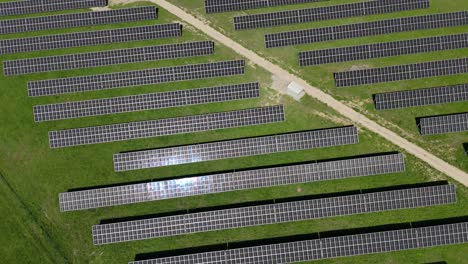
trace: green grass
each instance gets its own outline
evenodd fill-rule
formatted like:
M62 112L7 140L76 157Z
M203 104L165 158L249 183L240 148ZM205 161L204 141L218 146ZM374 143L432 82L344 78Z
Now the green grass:
M333 79L333 72L346 71L354 67L380 67L454 58L467 56L468 49L435 52L359 61L304 67L298 66L297 52L301 51L385 42L431 36L467 32L468 26L417 31L317 43L270 49L265 49L264 35L271 33L354 23L399 17L466 10L468 6L468 2L464 0L432 0L430 9L426 9L361 17L349 18L337 20L323 21L250 30L233 31L233 16L302 8L306 7L332 5L344 3L355 2L355 0L338 0L308 4L261 9L206 15L203 7L202 0L169 0L208 22L212 26L259 54L280 65L342 101L362 113L404 136L411 141L428 149L435 154L463 170L468 171L468 162L461 144L468 141L468 133L460 133L420 137L414 118L426 116L468 112L468 106L466 102L388 111L376 111L372 101L372 95L376 93L424 88L464 83L468 82L468 74L440 77L342 88L336 88Z
M241 76L156 85L38 98L27 98L26 81L194 63L239 59L235 53L216 43L216 55L196 58L162 61L12 77L0 76L0 119L2 123L0 127L0 166L3 177L0 183L0 207L2 214L0 254L4 263L118 263L125 263L133 259L136 254L212 244L361 227L400 223L466 215L468 211L468 189L458 185L458 203L454 205L341 217L181 236L102 246L93 246L91 236L91 226L105 219L152 214L186 209L302 195L321 194L448 179L412 156L407 155L407 170L403 173L306 184L301 184L169 200L60 214L58 206L58 194L69 189L164 178L305 161L311 161L389 151L400 150L371 132L361 129L359 144L332 148L311 150L159 168L132 172L114 173L112 167L112 154L122 151L186 144L338 126L351 123L317 101L307 98L298 103L271 90L271 77L267 72L249 65L246 74ZM285 105L287 122L282 123L218 131L53 150L48 148L47 133L51 130L89 126L231 110L280 103ZM250 82L255 80L261 81L262 98L244 101L104 116L34 124L32 117L32 105L150 92L203 87L232 83ZM468 245L453 246L326 261L322 263L358 263L376 261L380 263L423 262L446 260L452 263L462 263ZM208 39L191 27L185 26L182 38L47 51L3 56L1 60L83 52L128 47ZM40 32L35 34L46 34L102 28L111 28L119 25ZM171 15L160 9L158 23L167 23L177 20ZM152 22L127 23L125 26L148 24Z

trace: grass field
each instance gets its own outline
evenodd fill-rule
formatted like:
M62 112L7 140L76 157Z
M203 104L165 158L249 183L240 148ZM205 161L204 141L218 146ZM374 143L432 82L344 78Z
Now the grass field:
M58 193L71 189L200 174L305 161L311 161L400 150L378 136L364 129L360 129L360 143L355 145L201 163L121 173L113 173L112 154L123 151L178 145L346 125L351 123L317 101L307 98L298 103L275 92L271 87L271 76L261 69L249 65L244 76L155 85L39 98L27 98L26 81L186 64L236 59L240 59L235 53L217 43L214 56L162 61L12 77L0 76L0 140L0 208L2 215L0 254L4 263L125 263L134 259L136 254L214 244L308 233L462 216L468 213L468 189L458 185L458 203L453 205L350 216L189 235L94 247L91 237L91 226L105 219L154 214L179 210L278 198L359 190L448 179L412 156L406 155L407 170L403 173L306 184L302 184L185 198L76 212L60 213L58 206ZM47 132L52 130L215 112L253 107L278 103L285 104L287 121L283 123L218 131L53 150L48 147ZM262 98L252 100L105 116L35 124L32 118L32 105L152 92L256 81L261 81ZM361 263L365 262L392 263L422 263L445 260L449 263L464 263L468 245L460 245L324 261L316 263ZM1 60L74 53L207 39L208 38L185 24L182 38L46 51L13 55L2 55ZM149 24L155 22L136 22L123 25L102 26L2 36L7 38ZM160 8L157 23L167 23L178 20ZM200 6L202 1L193 1Z
M353 0L337 0L290 6L285 6L207 15L204 10L202 0L170 0L206 21L212 26L264 57L280 65L303 78L313 85L325 91L341 101L345 102L359 112L363 113L415 143L424 147L454 165L467 171L468 163L461 143L468 142L468 133L460 133L420 137L414 118L427 116L467 112L468 106L467 102L385 111L376 111L373 104L372 95L378 93L468 83L468 74L451 76L359 86L344 88L336 88L334 83L333 72L344 71L354 69L380 67L462 57L467 57L468 49L461 49L375 59L306 67L299 67L297 53L301 51L376 43L467 32L468 26L417 31L317 43L270 49L265 49L264 35L271 33L371 21L401 17L458 11L468 9L468 2L463 0L430 0L430 9L423 9L403 12L306 23L248 30L234 31L233 22L234 16L303 8L357 2Z

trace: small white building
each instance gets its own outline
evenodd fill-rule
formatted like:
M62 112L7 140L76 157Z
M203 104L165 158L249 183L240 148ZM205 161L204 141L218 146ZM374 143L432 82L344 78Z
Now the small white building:
M287 94L293 98L297 101L299 101L305 94L304 89L302 86L295 82L292 82L288 85L287 90Z

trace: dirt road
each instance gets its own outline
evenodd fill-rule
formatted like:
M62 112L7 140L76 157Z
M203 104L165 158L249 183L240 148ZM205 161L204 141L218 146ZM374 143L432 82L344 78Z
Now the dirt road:
M194 27L203 32L213 39L232 49L239 54L275 75L287 81L293 81L299 83L304 87L307 94L324 103L346 117L355 122L357 126L363 127L378 134L413 155L427 163L434 168L468 187L468 174L437 157L420 147L410 142L397 134L373 121L325 93L319 89L312 86L302 79L292 74L278 66L270 62L209 26L200 20L176 6L164 0L150 0ZM135 0L117 0L116 2L124 3L127 2L135 2Z

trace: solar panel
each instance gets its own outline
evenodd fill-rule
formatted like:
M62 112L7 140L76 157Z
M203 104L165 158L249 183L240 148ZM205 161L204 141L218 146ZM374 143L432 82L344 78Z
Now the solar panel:
M336 19L386 13L397 12L408 10L421 9L429 7L429 0L376 0L374 1L369 1L329 6L303 9L283 11L268 13L239 16L234 17L234 26L235 30L252 29L257 28L270 27L282 25L286 25L316 21Z
M388 82L434 77L460 74L468 72L468 58L459 58L453 59L439 61L435 61L411 64L393 66L378 68L359 70L340 72L334 73L335 82L337 87L343 87Z
M302 132L250 138L239 139L175 147L120 153L114 155L114 167L115 171L124 171L175 165L240 157L269 154L283 152L337 146L341 145L354 144L358 142L358 136L357 127L344 127Z
M184 106L231 101L260 97L259 82L254 83L235 84L222 86L173 91L125 96L72 102L34 106L33 110L35 122L39 122L93 116L122 113Z
M459 244L468 242L468 222L456 223L412 228L352 235L339 236L316 239L274 244L269 244L258 246L239 248L217 251L210 251L201 253L157 258L153 259L129 262L129 264L182 264L205 263L241 263L246 264L253 263L291 263L323 259L398 251L447 245Z
M54 131L49 132L49 142L51 148L67 147L92 144L130 140L170 135L190 133L240 127L281 122L285 119L282 105L276 106L264 107L226 112L162 119L108 125L73 129Z
M90 91L128 87L140 86L144 85L173 82L229 76L244 74L245 61L241 60L227 61L167 67L104 74L56 79L48 80L32 81L28 82L28 95L33 97Z
M205 9L207 13L215 13L235 11L242 10L259 8L276 6L297 4L327 1L329 0L234 0L236 1L228 0L205 0Z
M447 185L417 188L343 196L309 200L301 200L292 202L274 203L256 206L242 207L227 209L184 214L107 224L94 225L92 231L94 244L98 245L148 239L171 236L255 226L333 217L411 208L449 204L456 203L456 193L454 185Z
M299 52L299 62L300 66L306 66L351 61L386 57L420 53L467 48L468 46L468 33L462 33L464 34L449 35L415 39L391 42L345 47Z
M146 7L140 7L101 11L65 14L42 17L35 17L6 20L0 20L0 34L8 34L46 30L64 28L81 27L117 23L155 19L157 16L157 8L150 6Z
M210 41L199 41L195 42L190 42L174 44L123 49L86 53L55 56L34 58L22 59L18 60L4 61L4 74L7 76L42 72L46 72L85 68L112 65L141 62L158 60L182 58L208 55L213 53L214 49L214 42Z
M419 106L441 104L446 103L468 101L468 84L463 84L459 85L456 85L413 90L401 91L385 93L375 94L374 97L375 106L377 110L383 110L396 109Z
M421 135L431 135L449 133L468 131L468 113L463 113L459 114L445 115L441 116L429 117L420 118L418 121L418 125Z
M59 197L60 210L63 212L138 203L184 197L188 197L206 194L219 193L292 184L315 182L329 180L343 179L352 177L378 175L401 172L405 170L404 156L400 154L386 154L386 155L313 163L260 169L182 178L136 184L61 193Z
M417 31L421 30L430 29L461 26L468 25L468 11L455 12L397 18L392 19L342 25L293 31L269 34L265 35L266 48L270 48L304 44L345 39L396 33L401 32Z
M182 26L177 22L172 24L166 24L146 26L122 28L106 30L92 31L52 35L0 40L0 54L11 54L43 50L49 50L65 48L90 46L124 42L149 40L181 36L182 32Z
M107 0L31 0L24 1L6 2L0 3L0 16L6 16L27 14L56 11L74 9L79 9L95 7L103 7L107 5Z

